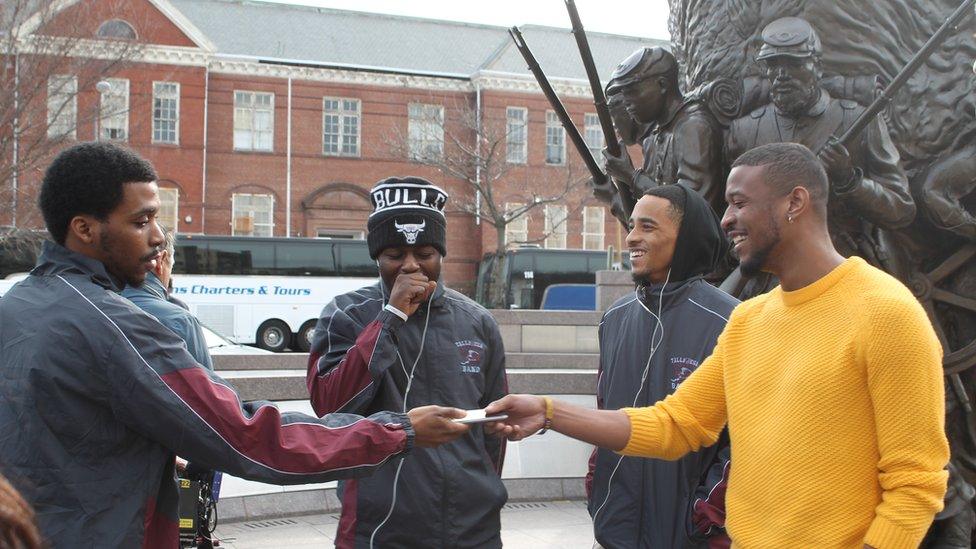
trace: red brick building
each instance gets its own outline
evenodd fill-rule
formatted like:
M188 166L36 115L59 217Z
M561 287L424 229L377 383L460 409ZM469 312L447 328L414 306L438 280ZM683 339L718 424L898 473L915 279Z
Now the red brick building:
M410 156L446 154L475 145L474 133L464 122L469 113L500 137L499 169L505 173L493 190L498 207L511 207L554 195L570 181L586 180L585 170L504 28L490 26L237 0L58 0L52 16L23 22L25 36L75 36L79 45L46 75L46 91L34 99L35 124L19 121L18 140L58 138L56 150L79 140L112 139L126 143L153 162L159 174L164 221L184 233L296 236L363 237L369 206L366 192L377 180L393 175L419 174L441 185L452 195L446 276L461 291L472 291L477 260L496 245L496 230L461 207L485 208L463 180L448 177ZM508 227L509 240L537 240L546 247L601 249L621 245L622 231L582 184L558 202L537 209ZM568 30L527 25L522 32L594 151L602 146L602 137L575 44ZM18 190L0 211L0 225L39 226L34 200L41 171L34 168L1 184ZM93 52L97 44L121 38L140 44L124 62L94 79L72 72L85 57L107 57ZM616 63L637 48L660 43L653 40L594 33L589 37L596 61L606 77ZM21 48L20 63L38 51Z

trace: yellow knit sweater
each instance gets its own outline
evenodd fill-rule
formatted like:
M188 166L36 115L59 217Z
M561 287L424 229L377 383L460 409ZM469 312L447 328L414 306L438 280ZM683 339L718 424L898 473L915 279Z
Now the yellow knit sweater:
M732 464L726 502L728 531L736 547L767 549L788 547L819 548L875 546L880 549L917 547L942 503L947 481L948 444L944 432L944 393L941 364L942 348L923 309L900 282L857 258L851 258L811 285L788 293L779 288L738 305L710 358L671 395L653 407L624 409L631 421L631 437L622 454L673 459L715 441L727 420L731 437Z

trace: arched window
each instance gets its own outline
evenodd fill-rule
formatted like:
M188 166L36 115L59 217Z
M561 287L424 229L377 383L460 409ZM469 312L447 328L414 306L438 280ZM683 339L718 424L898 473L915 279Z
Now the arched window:
M126 21L119 19L114 19L104 22L98 29L96 35L100 38L131 40L135 40L137 37L135 29Z

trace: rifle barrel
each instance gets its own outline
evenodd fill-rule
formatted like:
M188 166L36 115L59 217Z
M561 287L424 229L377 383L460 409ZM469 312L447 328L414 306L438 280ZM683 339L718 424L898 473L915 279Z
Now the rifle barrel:
M912 58L883 91L843 134L839 139L841 144L848 147L877 115L888 106L895 94L908 80L922 64L926 62L935 49L940 46L946 36L955 29L968 14L973 10L976 0L965 0L948 18L933 35Z
M586 144L578 129L573 122L561 101L558 97L525 41L518 27L514 26L508 30L517 48L522 55L540 87L556 114L574 146L577 150L597 184L605 184L608 176L600 168Z
M620 145L617 139L602 85L582 23L574 0L564 0L572 23L572 29L589 82L593 95L594 103L601 125L608 151L613 156L620 156Z

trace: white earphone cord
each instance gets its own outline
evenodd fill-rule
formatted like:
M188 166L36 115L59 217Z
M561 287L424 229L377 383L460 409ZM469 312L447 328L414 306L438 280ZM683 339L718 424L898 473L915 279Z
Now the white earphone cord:
M403 360L398 348L397 355L402 368L408 379L403 401L403 413L406 413L408 408L407 401L417 365L423 353L430 316L430 309L433 299L433 294L428 300L426 315L419 351L408 374ZM397 489L398 481L405 458L401 458L397 466L394 478L391 504L388 512L384 518L377 526L371 534L369 545L371 549L374 547L375 536L391 517L394 510L397 498Z
M659 303L658 312L656 315L640 300L639 295L636 295L639 290L635 289L635 294L637 301L650 315L654 317L656 322L651 339L651 350L641 377L641 381L633 402L632 407L636 407L641 393L645 385L646 380L649 374L649 370L652 359L658 349L664 338L664 327L661 317L663 310L663 294L666 286L670 279L671 270L669 269L666 278L659 295ZM620 455L607 481L607 493L603 501L599 507L594 513L593 518L593 524L595 529L597 519L600 513L608 502L612 490L611 483L625 456ZM660 337L655 344L655 338L658 333L658 328L660 328Z

